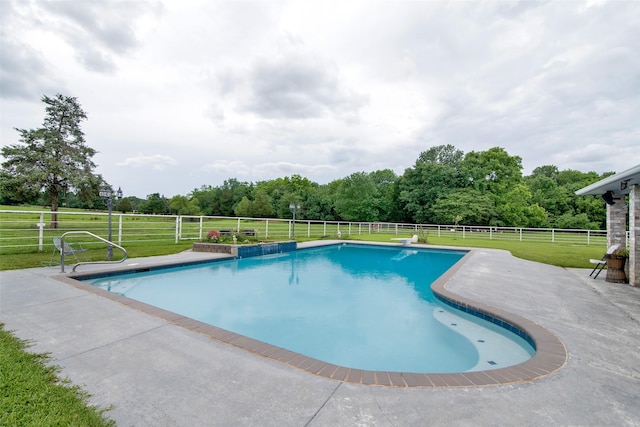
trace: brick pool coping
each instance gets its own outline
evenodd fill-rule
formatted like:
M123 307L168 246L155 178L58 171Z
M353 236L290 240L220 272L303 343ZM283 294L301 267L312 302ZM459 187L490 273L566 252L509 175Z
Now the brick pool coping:
M204 335L210 338L325 378L356 384L395 387L421 387L425 388L490 386L528 382L545 377L561 369L567 362L568 354L564 343L554 334L545 328L520 316L462 297L447 290L446 285L453 275L460 270L473 254L472 249L467 254L432 284L432 289L438 298L448 304L502 325L524 337L535 347L536 351L532 358L518 365L483 371L441 374L374 371L347 368L322 361L232 332L141 302L105 290L75 279L89 276L95 277L101 273L79 273L55 275L53 278L80 289L119 303L139 311L162 319L167 322ZM160 264L153 266L118 268L119 272L143 270L165 267L169 264ZM210 260L197 262L216 262ZM184 266L184 262L175 264Z

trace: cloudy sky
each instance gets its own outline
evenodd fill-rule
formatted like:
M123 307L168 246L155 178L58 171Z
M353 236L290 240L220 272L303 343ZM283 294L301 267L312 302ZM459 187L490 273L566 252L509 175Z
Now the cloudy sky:
M390 168L399 174L413 165L419 153L435 145L452 144L466 153L499 146L522 158L525 174L542 165L596 172L621 171L640 163L640 1L461 2L415 1L214 1L210 0L60 1L0 0L1 27L0 88L0 137L3 145L19 142L15 128L38 128L45 117L41 96L60 94L76 97L89 116L82 126L88 145L97 150L97 172L127 195L145 197L154 191L169 197L207 185L218 186L228 177L252 182L299 174L321 184L359 172Z

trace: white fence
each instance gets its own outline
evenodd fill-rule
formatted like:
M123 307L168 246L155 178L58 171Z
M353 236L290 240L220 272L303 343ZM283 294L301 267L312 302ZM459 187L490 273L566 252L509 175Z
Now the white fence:
M57 212L57 228L52 227L52 213L47 211L0 210L0 253L11 253L19 249L44 250L51 247L53 237L58 236L67 231L80 230L88 231L105 238L109 237L109 228L111 224L112 241L120 245L140 243L157 244L176 244L184 240L202 240L210 230L214 230L255 235L264 240L311 239L374 235L410 236L416 234L430 238L443 237L462 239L504 240L571 244L576 245L606 245L606 231L598 230L543 229L529 228L464 226L424 224L304 220L248 218L205 216L147 215L114 213L111 217L105 212Z

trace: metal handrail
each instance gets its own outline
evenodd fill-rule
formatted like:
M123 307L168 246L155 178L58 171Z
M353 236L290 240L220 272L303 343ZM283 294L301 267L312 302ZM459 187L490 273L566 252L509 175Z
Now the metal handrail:
M73 234L84 234L89 235L99 240L119 249L123 251L124 256L121 260L117 261L91 261L79 262L74 265L71 272L75 272L77 267L81 265L96 264L111 264L122 263L127 259L128 255L127 251L121 246L99 236L87 231L69 231L62 234L61 239L61 248L64 248L64 239L66 235ZM64 250L65 249L61 249L61 273L65 273Z

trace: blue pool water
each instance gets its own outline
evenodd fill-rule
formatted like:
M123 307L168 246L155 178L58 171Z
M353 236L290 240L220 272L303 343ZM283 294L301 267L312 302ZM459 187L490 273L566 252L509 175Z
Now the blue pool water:
M494 324L454 309L436 299L430 289L430 284L461 258L466 252L397 247L346 244L320 247L266 256L219 261L193 266L175 267L92 279L91 284L155 306L326 362L351 368L386 371L438 373L494 369L523 362L533 355L534 349L522 338Z

